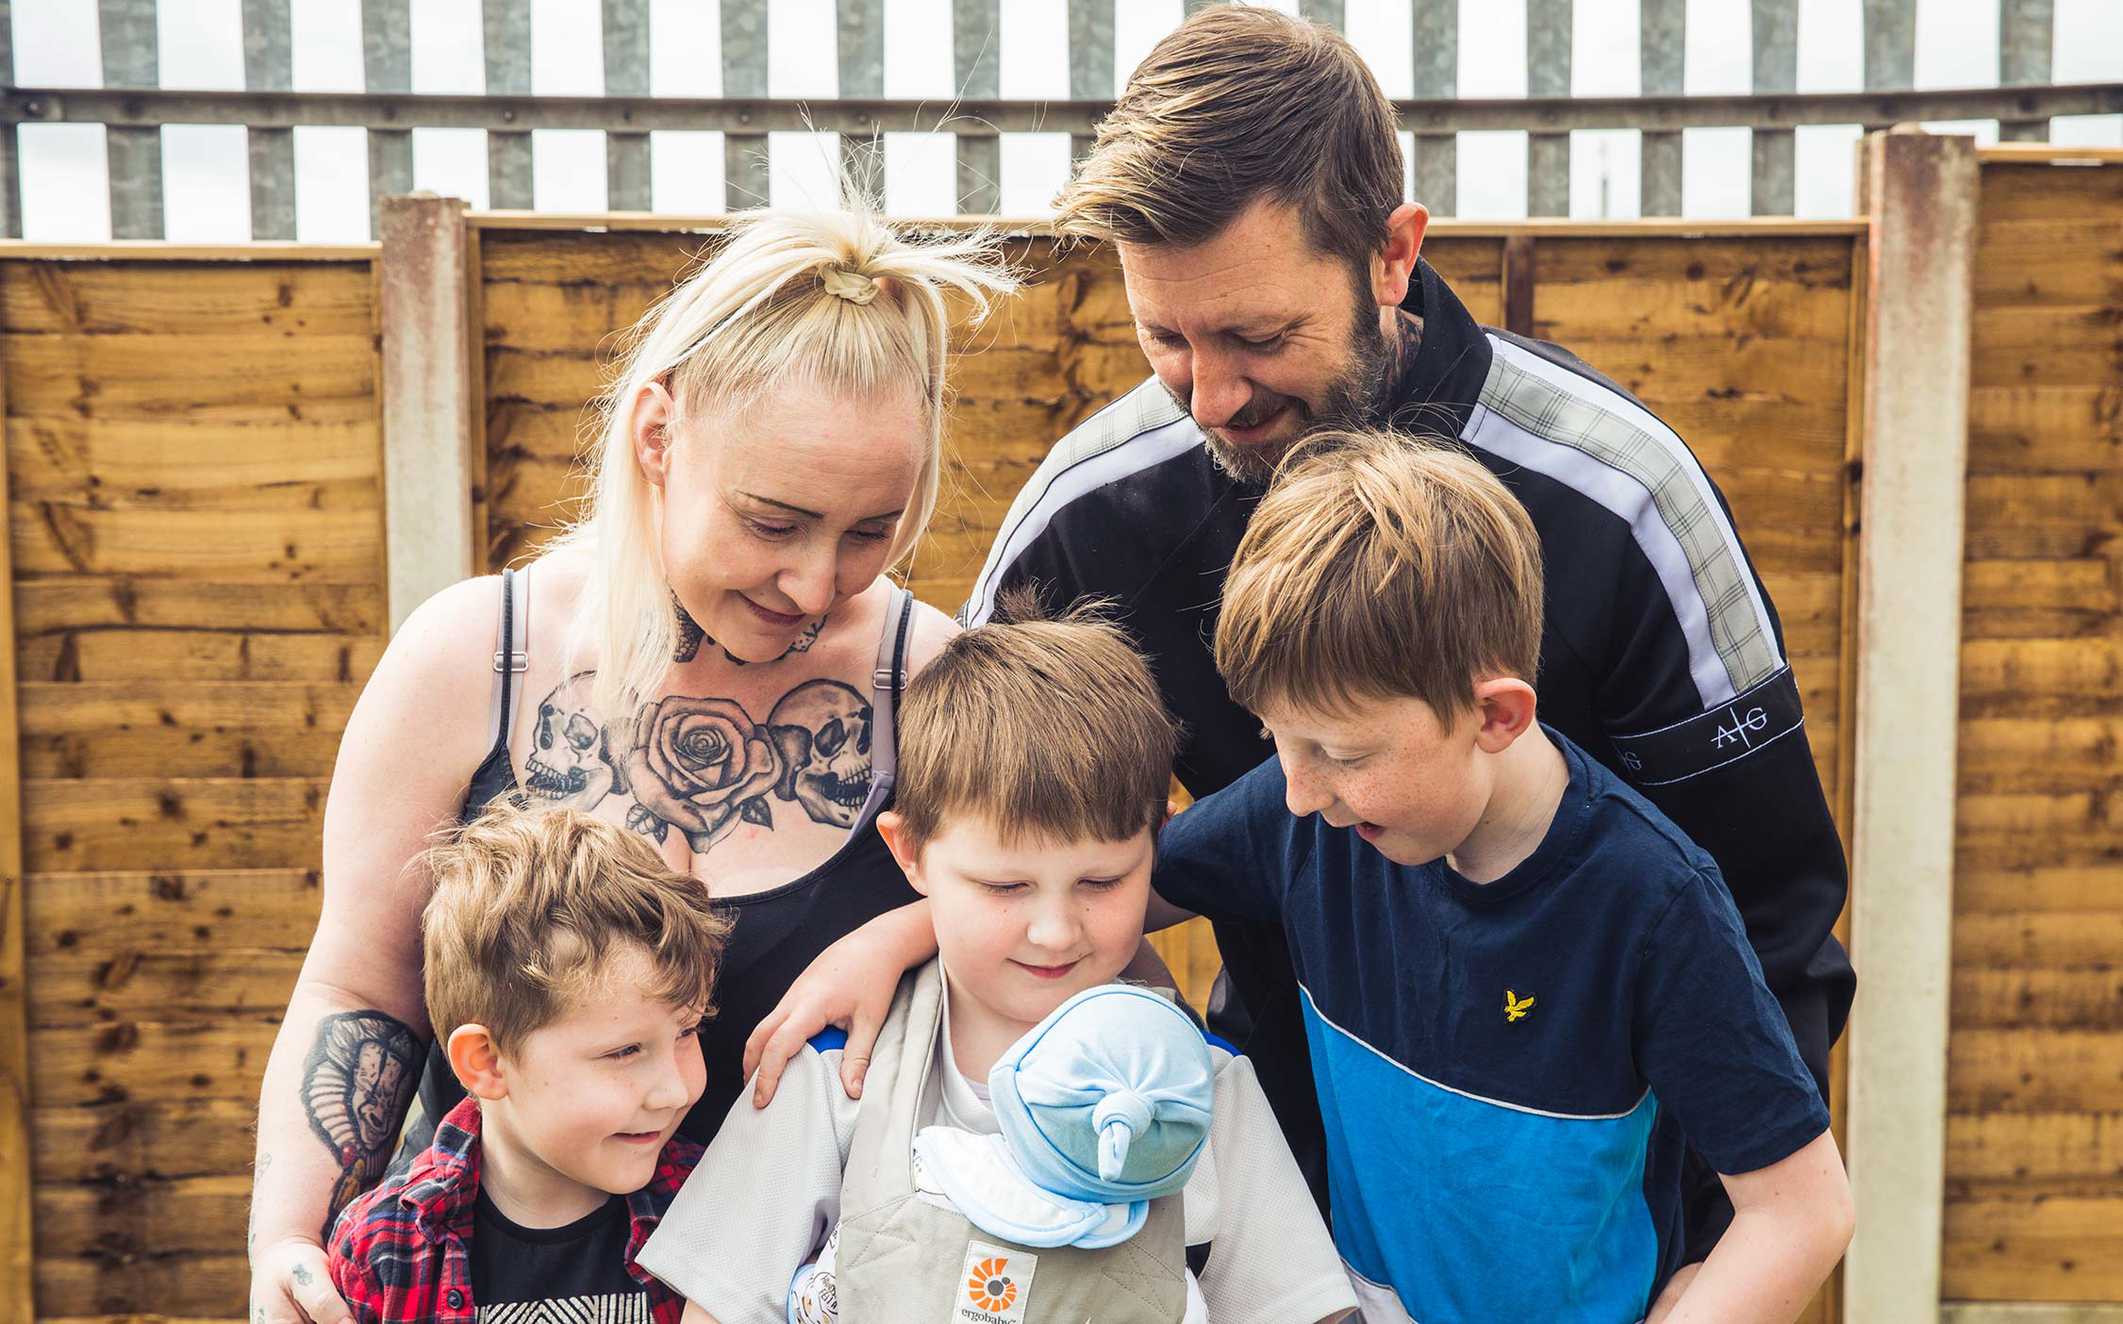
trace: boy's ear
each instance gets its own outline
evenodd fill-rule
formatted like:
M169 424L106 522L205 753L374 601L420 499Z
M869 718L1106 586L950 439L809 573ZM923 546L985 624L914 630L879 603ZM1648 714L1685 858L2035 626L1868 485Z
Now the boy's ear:
M456 1078L469 1093L487 1101L507 1097L508 1085L498 1049L488 1029L480 1024L466 1024L453 1029L446 1042L446 1055Z
M928 888L921 877L919 853L906 826L903 816L896 811L888 810L879 814L876 820L877 830L912 887L920 894L928 896Z
M1534 724L1537 698L1531 685L1517 677L1494 677L1478 682L1475 687L1476 712L1480 723L1476 736L1476 745L1485 752L1493 754L1503 752Z
M662 489L668 474L671 426L675 416L675 404L664 382L657 380L645 384L634 397L631 419L631 439L635 457L645 478L652 486Z

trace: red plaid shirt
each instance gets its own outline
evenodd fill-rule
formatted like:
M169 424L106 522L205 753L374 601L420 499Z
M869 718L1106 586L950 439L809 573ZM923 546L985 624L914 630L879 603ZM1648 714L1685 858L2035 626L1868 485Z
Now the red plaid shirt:
M442 1121L431 1144L402 1176L391 1177L347 1206L335 1224L330 1262L333 1280L357 1324L395 1324L434 1320L439 1324L475 1324L477 1312L472 1290L470 1247L479 1181L481 1116L476 1098L466 1098ZM679 1324L685 1301L634 1262L701 1154L701 1147L676 1135L664 1147L649 1185L627 1197L631 1228L626 1253L628 1275L648 1288L655 1324Z

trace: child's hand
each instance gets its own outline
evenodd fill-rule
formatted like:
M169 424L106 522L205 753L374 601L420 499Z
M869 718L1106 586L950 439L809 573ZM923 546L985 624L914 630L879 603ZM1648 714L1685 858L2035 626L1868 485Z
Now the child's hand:
M842 1084L850 1098L859 1098L870 1055L904 971L935 952L934 932L926 902L916 902L877 918L828 947L795 982L747 1039L742 1068L754 1081L753 1106L763 1108L772 1100L786 1064L811 1037L830 1025L842 1027L848 1036L841 1067Z

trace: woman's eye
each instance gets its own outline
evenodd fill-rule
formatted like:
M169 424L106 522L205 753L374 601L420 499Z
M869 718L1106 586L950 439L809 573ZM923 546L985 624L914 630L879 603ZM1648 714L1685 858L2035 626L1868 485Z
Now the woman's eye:
M891 535L891 530L869 529L855 529L850 531L849 536L860 541L873 543L886 541Z
M748 520L747 522L752 531L760 536L771 539L784 538L796 532L796 526L792 524L776 524L755 520Z

